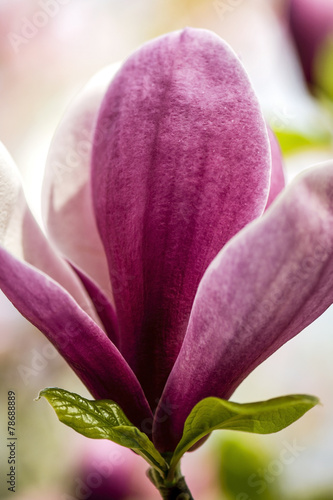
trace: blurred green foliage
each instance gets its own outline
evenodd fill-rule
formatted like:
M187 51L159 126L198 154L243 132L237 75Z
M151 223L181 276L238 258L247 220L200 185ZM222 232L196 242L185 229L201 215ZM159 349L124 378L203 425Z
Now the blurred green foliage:
M274 127L273 130L278 140L283 154L286 155L294 152L300 150L307 148L319 148L326 147L330 145L332 141L331 133L327 130L324 129L320 132L320 128L313 134L310 133L306 134L299 131L290 129L290 130L285 129L283 130L274 130Z
M270 452L265 448L259 445L258 441L254 438L238 434L226 433L223 438L216 441L215 453L217 457L219 485L222 492L221 499L228 500L333 500L333 489L329 487L320 491L305 491L286 493L284 483L286 468L293 461L284 460L283 448L278 456L275 451Z
M223 443L219 450L219 475L222 488L227 496L228 500L280 500L284 497L281 494L279 477L271 474L267 467L271 459L267 452L261 448L251 439L241 437L232 437L230 436L223 440Z
M333 102L333 33L330 36L326 38L324 42L318 51L314 64L314 77L315 85Z

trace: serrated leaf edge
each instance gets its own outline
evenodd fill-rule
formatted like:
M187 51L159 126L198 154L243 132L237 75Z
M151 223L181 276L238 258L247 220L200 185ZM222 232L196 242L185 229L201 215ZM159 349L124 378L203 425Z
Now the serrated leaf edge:
M74 428L66 422L59 410L56 404L54 406L53 401L57 403L55 393L58 393L59 397L63 397L68 398L68 404L75 404L75 396L84 403L89 403L93 405L93 410L97 409L102 421L104 425L108 423L101 411L100 412L99 403L106 403L117 406L122 414L121 417L124 418L124 424L120 425L112 426L112 430L124 435L128 439L132 439L139 446L131 448L136 453L146 460L150 465L157 469L160 473L165 474L169 468L167 463L155 447L150 439L128 420L122 409L113 400L89 400L77 394L55 387L41 390L35 401L39 401L43 396L48 402L55 412L59 421L72 428ZM143 449L143 446L136 440L135 436L126 435L126 431L128 431L130 435L134 429L142 440L147 443L150 449ZM152 447L157 458L155 458L151 455L150 451ZM77 426L74 430L80 433L79 428L81 426ZM108 436L104 438L94 438L97 439L108 439L112 441ZM89 429L89 427L82 426L82 429ZM95 415L95 420L99 417ZM125 446L118 442L120 446Z

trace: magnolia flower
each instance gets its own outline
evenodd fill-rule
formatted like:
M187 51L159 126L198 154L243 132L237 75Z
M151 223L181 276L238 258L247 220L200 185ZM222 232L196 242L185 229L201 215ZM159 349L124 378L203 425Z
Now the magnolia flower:
M90 84L66 116L53 140L47 164L43 196L47 235L42 234L27 208L15 169L5 151L1 158L0 282L2 290L24 316L48 337L96 399L112 399L122 408L130 421L151 436L159 451L171 452L181 437L184 422L194 405L209 395L228 399L247 374L326 310L332 301L333 163L324 164L306 172L264 210L283 186L277 146L271 136L271 147L261 110L244 68L232 50L217 36L205 30L188 29L158 38L144 45L119 68L110 68Z
M320 55L321 50L323 50L326 42L333 37L333 5L331 0L290 0L289 13L289 18L290 26L300 57L305 75L308 82L313 83L316 78L316 64Z

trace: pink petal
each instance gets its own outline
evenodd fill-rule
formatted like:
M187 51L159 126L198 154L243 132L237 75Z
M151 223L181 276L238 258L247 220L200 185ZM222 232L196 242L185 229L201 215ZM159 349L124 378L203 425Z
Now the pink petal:
M332 0L290 0L289 13L289 18L291 30L295 40L302 64L305 75L308 81L312 83L315 57L322 44L329 34L333 35L333 5Z
M271 177L271 181L269 194L265 210L269 207L276 197L282 190L285 186L285 180L284 176L282 155L280 147L276 137L272 130L268 126L267 128L270 142L272 163Z
M110 339L117 348L119 345L119 339L118 324L116 314L114 309L112 305L99 287L86 275L79 269L76 269L76 272L84 286L90 297L94 305L96 311L104 327L105 331Z
M156 413L155 439L160 451L170 451L180 439L184 422L192 407L203 398L210 396L229 398L236 388L249 373L282 345L301 331L325 311L333 302L333 161L309 170L292 183L262 218L250 225L237 235L214 260L203 277L195 300L188 329L183 346L166 386L161 402L161 408L168 402L174 410L167 421L158 423L160 409Z
M267 133L258 103L243 67L231 49L215 34L205 30L187 29L161 37L146 44L130 57L112 82L101 107L97 128L104 131L103 138L93 149L93 196L97 223L107 256L112 278L112 286L122 290L115 298L120 328L121 350L138 377L151 404L155 404L181 347L196 289L208 265L227 241L249 222L261 214L267 201L270 167Z
M33 265L54 279L72 295L80 306L94 319L99 321L95 309L79 279L67 263L60 258L46 239L31 213L27 205L21 185L20 178L16 167L11 157L0 142L0 244L16 257Z
M112 294L105 254L97 230L92 207L90 179L90 160L97 115L101 101L108 86L119 66L117 64L109 67L96 75L78 96L64 117L56 133L51 145L48 157L43 188L43 208L47 229L50 237L62 254L92 278L112 301ZM98 141L98 136L94 139Z
M2 290L9 299L25 318L43 332L90 391L96 399L112 399L120 405L130 420L136 425L141 425L143 420L151 417L151 413L143 392L135 376L119 352L106 335L76 303L66 291L47 276L31 266L18 260L4 249L0 247L0 285Z

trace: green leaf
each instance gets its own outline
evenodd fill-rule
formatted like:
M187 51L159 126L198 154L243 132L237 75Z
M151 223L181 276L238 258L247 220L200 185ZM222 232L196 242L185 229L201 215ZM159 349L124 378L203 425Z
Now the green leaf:
M57 388L48 388L41 391L37 400L44 396L54 409L60 421L84 436L95 439L108 439L118 444L131 449L141 456L153 467L158 470L163 474L167 471L168 465L147 436L131 423L117 404L109 400L88 400L76 394Z
M325 38L315 56L314 65L314 79L315 83L327 96L329 98L333 101L333 35L331 34Z
M295 130L291 130L285 129L286 130L273 129L274 132L278 140L281 150L284 155L287 155L299 150L302 150L306 148L321 148L329 146L331 143L331 136L328 130L318 124L316 131L312 133L310 130L307 134L303 132Z
M318 398L306 395L291 395L254 403L240 404L213 397L207 398L199 402L192 410L185 422L183 435L171 459L169 476L171 476L183 454L202 438L213 431L220 429L236 430L260 434L265 434L277 432L285 428L305 414L306 412L319 403Z

